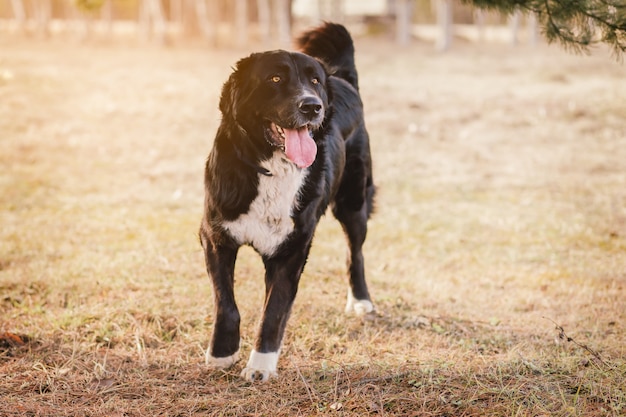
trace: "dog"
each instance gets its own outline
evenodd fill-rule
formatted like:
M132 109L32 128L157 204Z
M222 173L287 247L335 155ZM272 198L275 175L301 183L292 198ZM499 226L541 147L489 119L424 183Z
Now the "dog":
M279 50L255 53L238 61L233 72L223 86L219 104L222 117L205 169L205 190L204 213L199 233L208 272L213 284L215 311L213 332L206 358L207 365L214 368L228 368L239 360L240 336L240 317L234 294L234 271L238 248L250 244L261 257L265 267L265 301L257 338L241 376L248 381L265 381L276 374L283 336L318 221L329 206L345 232L349 248L349 287L346 311L362 315L375 312L365 279L362 246L366 237L368 220L373 210L375 190L368 134L365 126L355 64L353 40L344 26L332 23L325 24L304 34L297 40L299 52Z

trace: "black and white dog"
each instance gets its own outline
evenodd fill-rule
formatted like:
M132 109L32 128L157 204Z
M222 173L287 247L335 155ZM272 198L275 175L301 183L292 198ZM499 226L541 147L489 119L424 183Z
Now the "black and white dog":
M368 135L364 122L351 36L342 25L328 23L303 35L297 42L302 52L272 51L253 54L239 61L223 88L219 106L223 116L205 169L205 211L200 230L200 238L205 254L207 269L213 283L216 313L212 338L207 354L207 365L225 369L239 360L240 316L234 297L234 269L238 249L243 245L250 245L261 255L265 268L265 303L257 339L246 366L240 375L247 380L266 380L275 374L284 332L318 221L329 205L345 231L350 249L349 266L350 286L346 311L364 315L374 310L365 280L362 247L367 233L367 221L373 209L374 188Z

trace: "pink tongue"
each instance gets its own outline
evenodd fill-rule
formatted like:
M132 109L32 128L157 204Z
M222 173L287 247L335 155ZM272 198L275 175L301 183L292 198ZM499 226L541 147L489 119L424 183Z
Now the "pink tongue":
M308 129L305 126L296 130L288 129L284 129L285 139L285 152L288 158L300 168L305 168L311 165L315 159L317 151L317 146L313 139L310 137Z

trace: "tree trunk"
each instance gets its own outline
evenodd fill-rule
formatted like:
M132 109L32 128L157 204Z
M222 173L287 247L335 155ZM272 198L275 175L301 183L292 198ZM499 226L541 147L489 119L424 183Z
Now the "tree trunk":
M167 23L164 14L161 2L161 0L152 0L151 3L153 20L154 24L154 28L157 40L160 44L164 44L166 40Z
M17 23L18 29L20 33L25 33L26 29L26 14L24 5L23 0L11 0L11 4L13 11L14 16Z
M248 19L247 0L235 0L235 29L236 33L235 37L236 41L236 46L240 48L245 47L248 41Z
M478 42L482 44L485 40L485 15L482 9L475 9L474 14L474 25L476 26L478 34Z
M37 31L41 37L47 38L50 34L51 4L51 0L41 0L34 2L36 20L37 24Z
M269 45L271 40L271 13L270 4L269 0L257 0L257 4L259 27L259 31L262 43L265 45Z
M401 45L405 45L409 44L411 35L411 23L412 19L411 12L412 8L409 0L395 0L396 30L396 42Z
M183 19L183 1L185 0L170 0L170 13L171 21L175 22L180 25L182 25Z
M439 35L436 44L436 49L439 51L445 51L449 50L452 44L453 19L452 18L452 0L437 0L437 25L439 29Z
M277 40L280 47L289 47L291 43L291 0L274 0L274 11L277 30Z
M532 46L536 46L539 42L539 34L537 16L533 13L527 14L528 18L528 26L530 43Z
M140 4L139 20L139 24L144 35L148 39L152 38L154 34L158 43L164 44L166 40L166 24L161 2L161 0L142 0Z
M317 22L328 21L339 22L343 22L345 17L344 14L344 0L317 0L318 5L317 10L315 17Z
M207 6L206 0L195 0L195 7L199 25L201 32L207 41L214 47L216 43L216 27L218 19L217 18L216 2L214 0L210 0L211 8L210 10Z
M519 43L519 34L520 20L521 14L519 10L517 10L510 15L510 23L509 21L511 32L511 37L510 42L512 46L517 46Z
M112 0L106 0L102 7L101 14L101 19L103 20L106 27L106 34L108 38L111 38L113 34L113 15Z
M342 22L345 20L344 9L345 11L344 4L344 0L334 0L333 3L333 19L336 21Z

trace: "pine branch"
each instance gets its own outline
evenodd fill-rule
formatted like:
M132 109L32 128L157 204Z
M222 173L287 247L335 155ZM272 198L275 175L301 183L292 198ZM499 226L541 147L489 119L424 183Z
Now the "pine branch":
M611 47L618 58L626 51L626 0L461 0L466 3L481 8L497 10L505 14L510 14L517 10L522 10L536 15L543 29L544 35L549 42L558 41L566 47L579 51L587 51L589 46L598 43L605 43Z

